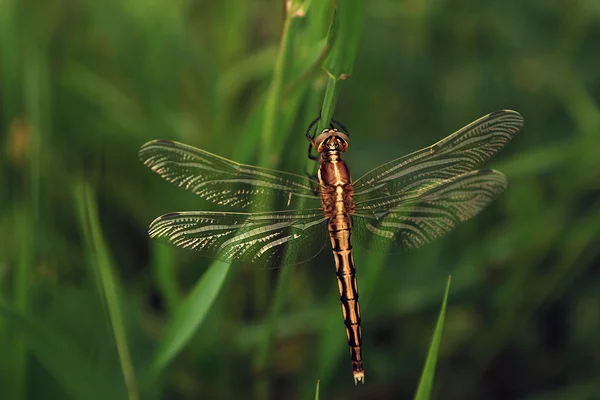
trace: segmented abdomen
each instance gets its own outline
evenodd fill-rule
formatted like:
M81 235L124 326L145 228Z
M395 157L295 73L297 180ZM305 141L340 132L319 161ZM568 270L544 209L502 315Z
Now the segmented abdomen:
M331 219L329 225L329 230L335 262L342 310L348 341L353 368L353 372L355 383L363 382L364 378L364 373L361 349L362 339L361 335L359 297L352 252L350 222L348 215L338 214Z

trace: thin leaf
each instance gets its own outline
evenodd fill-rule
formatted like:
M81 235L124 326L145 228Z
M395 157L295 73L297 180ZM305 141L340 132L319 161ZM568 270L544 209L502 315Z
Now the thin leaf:
M451 276L448 279L441 309L436 326L425 365L422 372L417 391L415 396L415 400L426 400L430 398L438 355L441 341L449 291L451 280Z
M283 27L280 44L274 66L273 74L265 104L261 141L262 145L260 149L260 166L267 166L271 164L273 152L276 154L283 143L283 139L274 140L276 137L276 132L280 127L283 87L286 79L287 70L291 64L291 60L293 53L292 39L295 35L291 33L298 29L299 22L290 12L286 12Z
M78 183L75 187L75 195L81 219L82 229L90 255L90 262L93 267L98 284L104 296L118 353L124 380L130 400L139 400L138 386L127 340L119 291L121 284L112 261L111 255L102 233L96 204L91 187L85 183Z
M153 379L160 374L189 341L202 323L220 291L231 265L216 260L196 284L192 291L179 307L166 327L165 332L147 372L146 379Z
M342 2L337 2L336 7L335 23L331 30L336 32L331 34L335 39L332 50L325 63L325 68L329 75L337 79L345 79L352 74L354 63L356 57L364 16L365 0L347 0Z
M326 92L321 112L321 120L318 125L319 132L328 127L331 119L333 116L340 90L340 81L344 80L352 74L354 64L357 52L364 16L365 3L364 0L349 0L342 2L338 2L336 6L334 18L328 33L328 46L331 46L331 50L324 64L324 68L329 76Z

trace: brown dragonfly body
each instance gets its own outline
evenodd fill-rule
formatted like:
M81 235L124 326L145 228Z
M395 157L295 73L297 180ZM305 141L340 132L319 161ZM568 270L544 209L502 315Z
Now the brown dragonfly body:
M383 164L353 181L342 155L348 148L348 135L335 129L325 129L317 138L307 135L311 145L321 155L317 181L304 176L238 163L187 145L167 140L154 140L143 145L139 153L143 162L164 178L219 206L230 207L235 211L188 211L168 213L155 219L149 227L149 235L180 247L198 251L203 255L225 261L270 268L303 263L312 259L324 248L328 237L332 246L355 383L364 381L358 291L350 238L365 249L385 253L392 253L420 247L449 232L460 223L476 215L495 199L507 186L506 177L498 171L475 169L509 142L523 124L521 115L511 110L501 110L482 117L431 146Z
M359 298L352 251L351 236L351 221L350 217L354 212L353 189L349 170L341 155L348 147L348 139L346 135L333 129L324 131L311 145L321 154L321 164L318 171L318 175L324 212L328 220L328 229L334 257L342 310L353 367L353 372L355 383L364 381L364 374L361 347L362 340L361 336Z

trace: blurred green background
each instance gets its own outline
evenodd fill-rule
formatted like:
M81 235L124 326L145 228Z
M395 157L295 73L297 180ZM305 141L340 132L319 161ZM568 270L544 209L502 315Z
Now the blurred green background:
M488 166L506 173L510 187L492 206L442 239L417 251L385 258L354 247L362 309L366 385L354 388L331 255L327 250L310 263L280 272L214 264L195 253L148 241L146 230L151 219L170 211L210 209L214 206L160 179L139 161L136 152L145 141L158 138L178 140L231 159L302 174L307 163L304 129L321 108L327 77L321 63L334 2L312 2L306 12L285 16L281 1L244 1L66 0L49 2L6 0L0 3L0 120L2 129L0 160L0 399L128 398L167 399L313 398L317 379L323 399L361 398L388 399L412 398L424 363L448 275L453 276L433 395L437 399L598 399L600 391L600 107L600 3L594 0L460 1L374 1L352 11L358 13L354 73L341 84L335 115L352 133L347 159L355 179L377 165L431 144L489 112L506 108L520 111L526 122L522 131ZM338 8L360 6L360 1L339 1ZM278 54L283 33L287 48Z

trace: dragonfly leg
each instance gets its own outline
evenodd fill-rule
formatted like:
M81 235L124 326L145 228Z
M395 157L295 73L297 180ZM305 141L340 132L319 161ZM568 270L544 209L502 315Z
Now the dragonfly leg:
M313 142L315 137L316 137L316 131L311 133L311 129L312 131L316 124L321 118L320 116L319 116L311 122L306 131L306 133L305 135L310 142Z
M308 158L315 161L319 159L319 156L317 155L313 155L312 153L312 149L313 151L314 147L312 143L309 143L308 150Z
M315 146L314 142L315 136L316 138L316 124L320 119L322 117L318 116L315 120L312 121L306 131L305 135L308 141L309 141L308 154L308 158L312 160L318 160L320 156L316 155L313 155L312 151ZM313 130L314 129L313 128L315 129L311 134L311 130Z
M343 124L338 121L334 119L332 119L332 126L333 124L337 125L338 128L348 136L350 136L350 134L347 129ZM332 127L334 127L333 125Z

